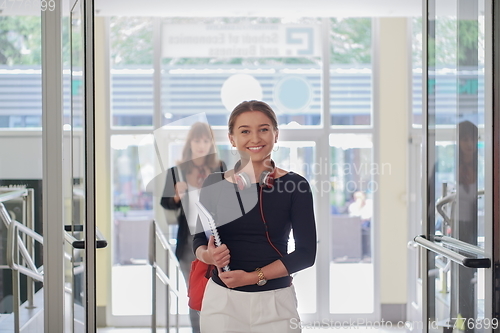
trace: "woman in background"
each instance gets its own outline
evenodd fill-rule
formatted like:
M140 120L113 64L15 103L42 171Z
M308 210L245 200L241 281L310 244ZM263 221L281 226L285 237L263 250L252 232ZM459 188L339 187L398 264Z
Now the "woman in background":
M191 263L195 258L192 248L194 231L198 214L195 204L199 198L199 191L206 177L213 172L224 172L226 168L224 163L218 159L214 143L213 133L209 125L201 122L197 122L192 125L188 134L182 153L182 159L173 167L168 170L166 178L166 183L161 201L161 206L166 209L178 211L177 218L178 227L177 240L177 244L175 254L179 261L182 273L187 285L191 266ZM200 333L199 322L199 314L194 310L190 309L190 317L193 333Z

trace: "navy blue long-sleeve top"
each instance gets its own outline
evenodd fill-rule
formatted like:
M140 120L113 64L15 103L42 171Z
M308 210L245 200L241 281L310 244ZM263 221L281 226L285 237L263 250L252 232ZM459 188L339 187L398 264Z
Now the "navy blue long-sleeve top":
M293 273L313 265L315 260L317 244L316 230L311 189L305 178L290 171L283 176L275 179L273 188L262 188L257 184L253 184L250 188L237 191L235 184L224 179L223 173L215 173L209 176L204 183L200 195L200 201L214 217L222 243L227 245L230 252L230 261L229 266L231 270L242 270L250 272L259 267L263 267L279 259L285 266L289 274ZM289 286L291 281L290 276L270 280L263 286L251 285L234 288L235 290L251 292L283 288ZM200 232L194 235L193 247L195 252L199 246L208 244L205 232ZM273 248L266 237L266 227L261 216L260 206L261 202L259 193L262 189L263 211L271 241L278 251ZM288 243L291 229L296 247L291 253L287 253ZM225 286L214 269L213 279L218 285Z

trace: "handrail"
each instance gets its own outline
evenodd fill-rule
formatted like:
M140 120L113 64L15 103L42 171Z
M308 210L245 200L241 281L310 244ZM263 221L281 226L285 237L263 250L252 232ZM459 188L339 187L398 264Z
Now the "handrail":
M161 268L160 266L155 263L154 267L158 270L157 271L156 273L158 277L163 283L163 284L172 286L173 284L172 280L169 278ZM180 297L180 294L178 290L173 288L173 289L169 290L171 291L178 297Z
M152 279L152 313L151 322L152 332L156 333L157 329L157 308L156 303L157 277L165 285L167 290L166 297L166 325L167 331L170 331L170 292L173 292L176 297L176 315L175 313L176 323L175 325L177 333L179 332L179 301L180 293L179 291L180 265L161 229L158 225L155 220L153 220L150 227L150 237L149 256L148 260L153 270ZM156 249L157 239L166 254L166 267L167 273L163 270L157 262L156 253ZM170 263L173 263L175 267L175 284L170 275Z
M415 237L414 241L421 246L425 248L441 255L465 267L472 268L491 268L491 262L490 258L473 258L462 255L452 250L439 245L434 242L427 240L424 235L420 235Z
M26 189L17 189L1 194L0 195L0 203L11 200L16 198L25 196L28 194L28 190Z
M10 268L18 271L40 282L44 282L43 273L43 266L37 269L23 241L17 232L20 231L24 233L40 243L43 244L43 237L37 233L16 221L11 221L11 222L8 228L7 249L8 247L7 256L7 262ZM23 266L18 264L16 258L16 248L18 248L22 256L28 267Z
M163 233L161 229L155 221L155 233L158 238L159 239L164 250L166 250L171 259L175 260L174 261L179 267L180 269L180 264L173 250L170 246L170 244Z
M4 224L7 229L12 219L11 218L4 205L0 201L0 218L4 223Z
M30 188L15 188L11 189L1 187L0 192L6 192L0 194L0 217L7 229L7 247L6 258L8 266L12 272L13 302L14 326L14 332L21 332L20 313L20 273L24 274L27 278L26 282L27 286L27 308L34 308L34 281L44 282L44 277L43 266L37 268L34 259L34 243L35 241L43 245L43 237L34 231L34 190ZM12 219L3 203L17 198L23 198L23 223ZM21 238L20 232L23 236Z

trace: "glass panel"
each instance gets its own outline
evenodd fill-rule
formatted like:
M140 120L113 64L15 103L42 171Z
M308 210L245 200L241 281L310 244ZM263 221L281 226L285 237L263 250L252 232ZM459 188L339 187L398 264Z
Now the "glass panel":
M371 54L372 50L371 43L371 18L331 18L330 39L331 46L330 57L330 108L332 125L362 125L369 126L373 123L371 117L372 111L372 77Z
M320 39L319 20L300 18L290 22L280 18L230 18L192 19L164 19L162 29L163 41L162 90L162 102L163 124L185 117L203 112L207 113L207 119L212 126L226 126L229 113L236 104L244 100L257 99L266 101L277 112L279 124L304 125L319 125L321 121L321 90Z
M0 45L2 45L0 55L0 128L11 128L42 127L42 122L41 55L41 16L0 16Z
M113 315L123 316L132 315L151 315L152 303L151 267L148 263L149 225L153 217L153 206L158 203L153 200L152 193L147 193L143 188L141 173L141 168L147 169L147 165L142 165L139 156L139 146L144 140L144 135L113 135L111 139L112 169L113 179L112 188L114 212L114 238L111 244L113 248L112 281L112 309ZM151 155L155 150L150 142L151 151ZM131 284L138 287L130 290ZM153 161L153 154L149 160ZM150 168L155 167L152 162Z
M154 101L153 94L154 90L153 83L153 19L141 17L111 17L110 22L111 67L112 119L112 126L120 127L127 126L153 126Z
M484 0L475 1L446 1L446 7L442 1L430 1L429 31L428 126L429 133L428 142L429 162L428 166L430 202L435 204L435 209L429 209L428 229L431 239L442 235L451 237L484 249L484 186L485 164L484 118L485 114L484 97ZM482 331L486 322L484 315L484 269L467 268L453 262L442 256L430 252L428 260L429 266L429 297L428 308L430 320L430 330L438 331L456 328L467 332ZM463 256L475 256L467 252L459 251Z
M70 73L71 93L71 112L64 127L69 130L69 139L67 143L70 147L65 147L65 154L69 154L69 176L66 180L69 184L70 190L65 199L71 203L69 208L66 212L66 219L65 224L73 228L68 232L78 240L83 241L86 216L85 185L86 168L85 163L85 91L84 68L84 43L83 2L79 1L75 5L69 18L71 67ZM85 291L85 250L68 247L67 252L71 254L71 262L67 264L71 273L66 275L66 286L72 290L73 303L71 307L73 320L70 324L75 332L84 331L86 298Z
M330 313L374 313L374 266L372 262L372 253L373 225L377 222L372 219L374 206L373 195L378 189L378 185L374 180L373 176L377 174L390 173L390 165L383 165L379 167L373 163L373 146L371 134L330 134L330 148L331 163L329 169L331 176L330 196L331 210L330 230L331 234L330 271Z

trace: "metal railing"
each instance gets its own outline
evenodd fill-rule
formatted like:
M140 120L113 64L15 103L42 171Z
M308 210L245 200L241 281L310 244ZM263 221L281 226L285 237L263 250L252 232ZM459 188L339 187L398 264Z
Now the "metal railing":
M181 276L180 271L180 266L175 254L157 223L153 220L151 224L150 233L149 256L149 263L152 268L152 315L151 322L152 332L156 333L157 329L157 281L160 280L166 288L166 331L169 332L171 325L170 321L171 301L171 294L174 294L176 298L175 305L175 324L176 332L179 333L179 280ZM157 259L157 244L161 245L160 249L165 256L165 271L161 266ZM171 271L173 265L173 275ZM175 277L173 280L172 278L175 273Z
M7 230L7 242L6 253L7 267L12 270L13 303L14 323L14 332L20 332L21 328L20 317L21 296L20 295L20 275L21 273L27 276L27 308L34 308L35 281L43 282L43 266L37 267L34 260L35 252L35 241L43 245L43 237L34 231L34 190L26 188L18 188L8 189L2 188L0 196L0 217ZM23 215L22 223L12 219L3 203L18 198L22 198Z

